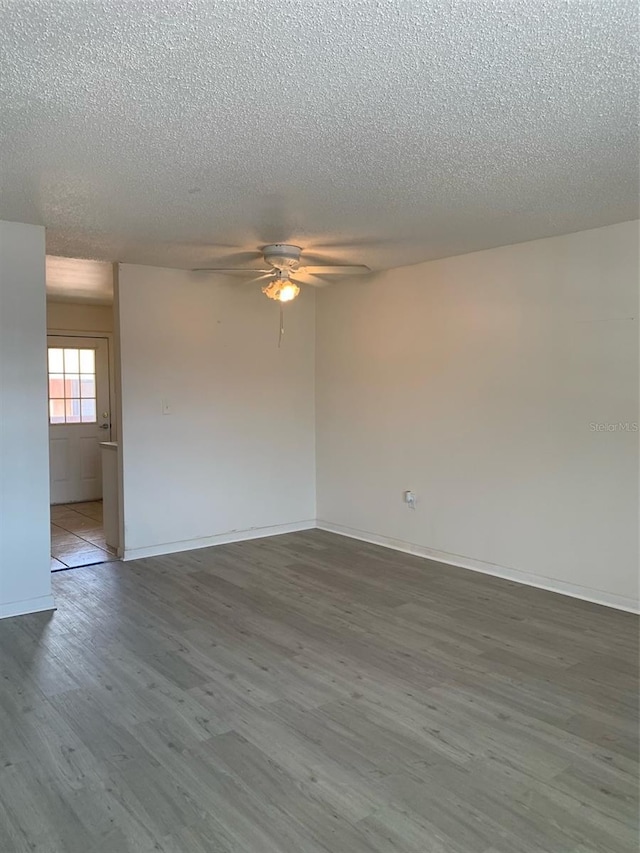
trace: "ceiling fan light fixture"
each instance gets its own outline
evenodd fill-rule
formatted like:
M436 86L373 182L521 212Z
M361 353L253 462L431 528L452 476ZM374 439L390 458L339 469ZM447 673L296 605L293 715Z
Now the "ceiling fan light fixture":
M300 288L295 284L290 282L280 289L279 300L281 302L286 302L291 301L297 297L300 292Z
M341 265L331 264L311 265L300 265L302 248L292 244L279 243L266 245L261 250L267 270L254 267L202 268L196 271L234 275L238 273L253 277L254 282L268 278L269 282L261 291L269 298L282 303L293 301L301 292L297 282L302 275L300 283L312 286L322 286L328 282L322 280L322 276L345 275L357 275L371 273L370 269L363 265ZM293 280L292 275L297 276Z
M300 292L299 286L292 282L285 280L277 279L262 288L262 292L269 298L281 302L289 302L296 298Z

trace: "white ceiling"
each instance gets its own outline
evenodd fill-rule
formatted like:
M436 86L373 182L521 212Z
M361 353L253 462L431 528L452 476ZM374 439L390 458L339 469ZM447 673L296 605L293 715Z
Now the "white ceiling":
M47 256L46 261L46 292L48 298L57 301L81 302L108 305L113 303L113 268L111 263L89 260Z
M47 225L47 249L52 254L186 267L244 261L242 252L274 240L298 243L322 258L387 267L621 221L638 216L638 12L632 0L219 0L0 0L0 218Z

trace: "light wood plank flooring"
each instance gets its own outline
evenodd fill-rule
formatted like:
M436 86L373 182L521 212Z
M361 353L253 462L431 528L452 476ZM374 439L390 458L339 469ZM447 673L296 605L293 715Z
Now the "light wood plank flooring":
M0 621L0 849L5 853L149 853L636 853L638 838L638 620L632 615L404 555L316 530L123 564L115 563L53 575L58 612Z

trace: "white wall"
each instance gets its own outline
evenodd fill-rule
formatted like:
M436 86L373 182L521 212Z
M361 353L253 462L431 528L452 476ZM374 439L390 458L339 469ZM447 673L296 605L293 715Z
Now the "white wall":
M45 259L44 229L40 227L0 221L0 618L52 608L50 562L48 444L46 366Z
M314 381L314 293L307 291L286 308L286 330L281 350L277 348L278 306L261 294L259 286L184 271L123 264L119 268L116 283L116 304L121 364L124 533L126 556L157 553L314 525L315 511ZM171 407L171 415L162 415L164 401Z
M638 432L593 430L592 424L638 422L638 223L631 222L561 237L530 242L389 271L369 281L353 281L322 290L317 297L317 500L319 525L472 567L622 606L638 606ZM419 498L413 512L401 502L404 489L413 489Z
M47 330L66 331L99 332L113 332L114 326L114 310L112 305L97 305L89 303L56 301L47 298Z

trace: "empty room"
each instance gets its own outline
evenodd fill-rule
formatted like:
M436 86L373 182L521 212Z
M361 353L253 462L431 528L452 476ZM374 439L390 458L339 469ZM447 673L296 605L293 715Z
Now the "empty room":
M640 9L626 0L0 0L0 852L12 853L636 853L639 846L639 595Z

